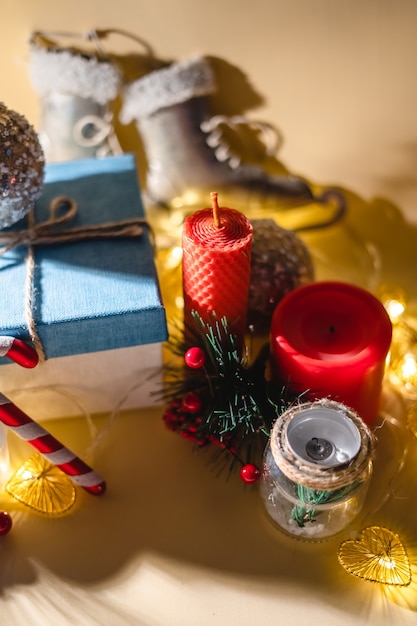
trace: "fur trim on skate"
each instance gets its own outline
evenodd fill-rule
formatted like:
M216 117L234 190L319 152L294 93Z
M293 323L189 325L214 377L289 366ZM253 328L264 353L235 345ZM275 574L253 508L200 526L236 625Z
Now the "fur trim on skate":
M98 103L103 105L112 100L116 97L120 84L120 77L118 69L108 62L104 62L92 57L87 58L70 52L66 50L49 51L32 46L30 53L29 66L29 74L32 84L38 95L42 97L52 92L58 92L70 94L86 98L91 98Z
M201 57L196 57L176 63L167 68L155 71L135 81L126 87L124 94L124 103L120 115L121 122L127 124L134 120L142 119L148 117L160 109L172 106L186 101L194 97L207 95L215 91L215 79L211 68L207 60Z

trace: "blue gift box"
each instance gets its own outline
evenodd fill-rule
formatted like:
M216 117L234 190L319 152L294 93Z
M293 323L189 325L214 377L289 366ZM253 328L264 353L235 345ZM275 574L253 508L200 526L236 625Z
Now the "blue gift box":
M163 341L167 338L165 311L161 302L151 243L145 228L143 237L101 239L35 246L35 262L33 314L38 334L48 358L84 353ZM145 216L138 186L135 161L131 154L121 156L46 165L44 192L35 205L35 223L48 219L51 200L58 196L68 196L77 202L78 212L70 226L101 225L105 223ZM28 338L25 314L26 246L20 246L0 258L0 284L3 297L0 302L0 333Z
M146 225L142 236L124 237L107 237L59 243L35 243L34 248L35 267L32 285L32 314L47 360L33 370L25 372L5 358L1 359L0 381L6 388L63 384L85 385L85 374L90 377L91 389L101 390L104 364L106 373L110 369L119 386L132 368L141 369L152 362L156 367L161 360L145 348L138 354L136 347L156 345L159 356L162 342L167 339L166 315L161 299L149 232ZM77 204L78 210L73 220L60 228L100 226L113 222L145 217L138 184L135 160L132 155L98 158L46 165L44 191L35 206L35 224L48 220L51 201L58 196L71 197ZM0 285L3 296L0 302L0 334L29 339L25 309L28 245L19 245L0 258ZM88 359L82 370L74 359L75 355L86 355ZM15 231L27 227L25 219L8 230ZM7 379L9 367L13 368L12 381ZM55 374L61 368L61 375Z

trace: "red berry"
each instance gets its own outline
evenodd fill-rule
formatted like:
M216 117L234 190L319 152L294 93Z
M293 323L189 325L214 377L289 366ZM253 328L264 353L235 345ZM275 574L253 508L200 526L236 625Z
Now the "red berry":
M202 404L200 397L196 393L192 392L185 393L182 403L182 410L191 413L196 413L201 410Z
M252 484L256 483L259 479L261 474L260 469L254 464L249 463L243 466L240 471L240 476L243 482L247 484Z
M206 358L205 352L199 347L197 346L189 348L185 354L185 362L187 366L194 369L198 369L204 366Z
M10 515L5 511L0 511L0 535L4 535L8 533L10 530L12 526L12 519Z

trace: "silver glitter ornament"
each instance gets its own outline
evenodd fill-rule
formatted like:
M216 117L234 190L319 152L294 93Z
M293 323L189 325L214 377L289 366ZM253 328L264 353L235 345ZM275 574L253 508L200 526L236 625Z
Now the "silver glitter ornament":
M7 108L4 104L0 102L0 229L8 227L24 217L31 209L35 201L41 194L43 189L44 169L44 155L37 134L34 129L23 116Z
M311 256L304 242L292 231L281 228L271 219L251 220L253 228L253 237L251 261L251 273L248 303L248 324L258 333L269 332L272 314L276 306L285 295L296 288L314 280L314 268Z

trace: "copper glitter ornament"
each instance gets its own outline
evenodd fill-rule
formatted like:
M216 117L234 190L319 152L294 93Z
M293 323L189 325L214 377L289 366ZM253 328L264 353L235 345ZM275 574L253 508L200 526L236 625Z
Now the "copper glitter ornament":
M45 159L39 141L38 136L34 129L23 116L7 108L4 104L0 102L0 228L8 227L24 217L31 209L36 199L41 195L43 188L44 165Z
M269 331L272 315L276 306L285 295L296 288L313 281L315 276L312 258L305 244L294 232L281 228L271 219L252 220L253 234L251 265L251 273L248 304L248 323L258 332Z

